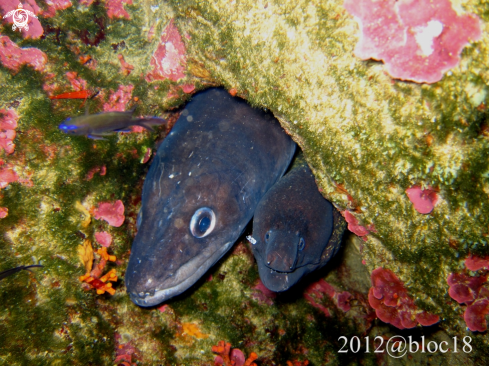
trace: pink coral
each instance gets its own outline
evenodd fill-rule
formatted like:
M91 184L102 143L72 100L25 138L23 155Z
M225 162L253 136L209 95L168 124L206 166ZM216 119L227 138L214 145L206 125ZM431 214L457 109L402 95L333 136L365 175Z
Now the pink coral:
M47 10L43 12L43 16L47 18L55 16L56 12L57 11L66 9L72 6L72 3L68 0L45 0L47 6L48 6Z
M304 293L304 298L314 307L320 310L327 316L331 316L329 309L323 305L319 303L319 300L323 298L325 294L333 301L339 309L346 313L351 309L350 302L352 296L349 292L340 290L334 286L330 284L323 279L322 279L308 286Z
M273 305L273 301L276 297L276 293L270 290L264 285L260 279L259 278L256 284L253 288L255 290L252 294L251 296L255 299L268 305Z
M181 85L181 88L184 92L185 93L189 94L193 92L195 89L195 85L191 84L185 84Z
M486 256L482 258L477 256L469 255L465 260L465 267L470 270L473 271L477 271L483 269L489 270L489 256Z
M19 178L16 172L12 169L8 167L3 167L5 168L0 168L0 188L4 188L8 186L10 183L15 182L19 180Z
M118 200L113 203L108 202L100 203L97 209L93 212L95 219L102 219L108 222L112 226L116 227L120 227L123 223L125 219L124 212L124 206L121 200Z
M122 74L126 76L130 74L134 68L134 66L126 62L123 55L119 53L118 58L121 64L121 70Z
M5 67L17 72L19 71L22 65L27 65L32 67L37 71L43 71L47 62L47 57L45 53L36 48L20 48L6 36L0 36L0 61Z
M0 207L0 218L4 218L8 216L8 208L4 207Z
M403 284L392 271L379 267L373 271L371 275L372 287L370 288L368 297L370 305L374 308L379 319L385 322L393 325L400 329L411 328L415 327L418 323L424 326L429 326L439 322L439 316L424 311L418 310L413 300L408 294L406 289Z
M126 111L126 105L132 97L132 93L134 86L130 84L128 85L120 85L117 91L115 92L112 91L109 97L109 101L103 105L103 111Z
M87 181L91 180L96 173L100 173L100 176L104 176L106 173L106 169L105 165L101 166L97 166L89 170L85 178Z
M13 153L15 148L15 143L14 145L13 141L15 138L16 134L15 130L8 130L0 132L0 149L3 149L7 154L11 154Z
M108 233L104 231L102 232L96 232L95 235L95 239L98 243L104 247L108 247L111 245L112 241L112 236Z
M107 0L106 3L107 10L107 14L110 19L119 18L123 18L130 19L130 16L125 9L123 5L125 4L132 5L132 0Z
M465 261L466 268L473 270L480 270L481 272L474 276L464 273L452 273L447 277L447 282L450 287L448 291L450 297L459 303L467 305L464 315L464 319L468 328L472 331L476 331L483 332L487 330L486 314L489 314L489 284L487 281L488 275L488 271L483 269L487 267L487 258L480 258L471 254Z
M453 10L449 0L433 0L428 2L421 0L385 0L381 1L367 0L344 0L344 6L349 13L353 15L359 24L361 32L360 39L355 49L356 56L364 60L372 58L385 61L387 72L394 78L413 81L421 83L433 83L442 79L443 73L456 66L460 60L460 54L464 46L471 40L478 40L481 35L481 27L479 18L472 14L459 15Z
M29 29L22 28L21 32L24 38L28 38L37 39L41 37L44 32L42 27L38 19L34 17L30 16L27 23ZM19 2L18 0L0 0L0 10L1 8L4 16L9 12L18 8ZM37 16L41 13L41 10L37 4L34 0L28 0L23 2L22 1L23 8L32 12ZM13 24L13 17L9 17L5 19L11 24Z
M142 162L143 164L149 161L149 160L151 156L152 151L151 148L147 148L146 152L142 160Z
M437 194L435 190L431 188L423 189L416 185L407 189L406 188L406 193L409 199L413 204L415 210L422 214L427 214L431 213L435 206L438 200Z
M123 341L122 336L116 332L115 335L115 358L113 363L119 365L123 365L127 366L136 365L136 362L133 363L133 356L136 361L139 350L132 345L130 340L126 343L122 343Z
M176 27L172 19L162 33L160 43L157 49L153 55L150 64L153 68L146 76L146 80L149 82L155 80L162 80L169 79L176 82L185 76L186 60L186 48Z
M2 109L0 111L0 129L5 130L13 130L18 127L17 126L17 122L19 118L19 117L15 111L16 110L10 109L7 111L8 110Z
M358 224L358 221L355 216L352 215L350 211L346 210L343 213L344 217L348 224L348 228L350 231L366 240L366 235L369 234L369 230L365 227Z
M15 129L17 126L17 121L19 117L16 112L12 109L7 110L1 109L0 112L0 152L2 149L8 154L13 154L15 147L13 141L16 135Z
M77 91L81 91L86 90L87 84L86 80L83 79L79 77L78 76L77 72L70 71L65 74L71 85L73 89Z

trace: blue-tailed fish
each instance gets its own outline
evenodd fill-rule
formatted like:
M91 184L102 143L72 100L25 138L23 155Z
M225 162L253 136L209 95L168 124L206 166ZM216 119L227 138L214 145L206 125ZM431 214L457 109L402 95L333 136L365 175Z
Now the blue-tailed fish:
M346 224L340 213L319 192L313 175L305 162L297 165L266 193L257 207L253 220L253 235L248 238L252 244L252 248L258 267L261 280L268 289L277 292L285 291L295 284L305 275L324 266L340 247L341 240Z
M59 129L63 132L70 135L84 135L93 139L101 139L115 132L130 132L130 126L137 125L153 131L151 125L161 124L165 122L165 120L157 117L143 118L133 118L133 110L129 111L121 112L116 111L110 112L104 112L97 114L86 114L81 116L69 118L59 125Z
M196 95L186 107L170 133L160 146L144 182L142 197L142 204L137 223L138 231L133 243L125 278L127 289L133 302L141 306L153 306L182 293L190 287L231 248L251 219L259 200L284 173L295 151L295 144L271 114L251 107L243 100L231 97L224 89L210 89Z
M41 265L29 265L25 266L20 266L2 271L0 273L0 280L1 280L11 275L21 271L24 270L29 270L29 268L38 267L44 267Z

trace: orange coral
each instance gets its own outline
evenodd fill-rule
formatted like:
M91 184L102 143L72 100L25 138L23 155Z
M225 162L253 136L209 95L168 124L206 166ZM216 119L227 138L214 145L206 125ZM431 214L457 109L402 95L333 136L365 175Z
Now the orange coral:
M305 366L309 365L309 361L307 360L301 362L301 361L294 360L293 362L289 361L286 361L287 366Z
M97 294L102 294L107 292L114 296L115 290L110 282L116 282L118 278L115 269L110 270L109 272L102 276L102 273L105 268L107 261L116 261L116 256L107 254L107 248L103 247L95 252L101 257L99 261L92 270L93 250L90 241L86 240L82 246L80 246L79 251L80 258L86 269L86 274L79 277L80 281L88 284L92 288L96 289Z
M222 363L218 363L227 366L258 366L254 362L258 357L256 353L252 352L243 365L242 363L238 364L235 360L231 360L231 344L223 341L219 341L217 346L212 346L212 352L217 353L222 359ZM237 350L240 352L242 351Z

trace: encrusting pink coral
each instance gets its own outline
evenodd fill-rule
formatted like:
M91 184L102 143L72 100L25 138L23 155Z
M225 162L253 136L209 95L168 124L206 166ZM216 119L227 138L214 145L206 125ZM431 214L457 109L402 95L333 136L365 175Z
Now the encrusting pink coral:
M254 292L252 293L251 297L270 306L273 305L273 302L277 294L277 293L270 290L264 285L260 279L258 279L256 284L253 288Z
M322 311L325 315L329 317L331 315L329 309L319 303L319 300L323 298L325 294L331 299L335 302L336 306L341 310L346 313L351 309L350 302L352 295L346 291L342 291L338 289L334 286L330 284L323 279L318 280L320 281L315 282L308 286L304 293L304 298L314 307Z
M350 211L346 210L342 212L342 213L345 218L345 219L348 224L348 229L355 234L360 237L365 241L367 240L367 235L371 232L367 228L363 226L358 224L358 220L356 218ZM373 225L370 226L373 228Z
M467 305L464 314L464 319L468 328L472 331L476 331L483 332L487 330L487 324L486 317L489 313L489 284L487 280L489 272L489 257L481 258L470 254L465 261L466 268L473 271L480 271L477 275L473 276L466 273L452 273L447 277L447 282L450 287L448 291L450 297L459 303Z
M16 135L15 129L17 128L17 121L19 117L13 108L8 110L0 109L0 153L3 149L6 154L13 154L15 147L13 141Z
M102 166L97 166L89 170L85 178L87 181L91 180L96 173L100 173L100 176L105 176L106 172L106 166L104 165Z
M388 73L394 78L414 81L420 83L433 83L442 79L444 73L459 64L461 51L468 42L478 40L481 35L481 26L479 18L472 14L457 15L449 0L432 0L428 2L421 0L384 0L380 1L370 0L344 0L344 8L358 21L361 33L360 39L355 49L355 55L363 60L372 59L384 61Z
M120 85L116 92L111 91L111 93L109 97L109 101L103 104L103 109L105 112L110 111L126 111L126 105L132 97L132 92L135 87L131 84L127 85Z
M37 71L44 71L47 60L46 54L37 48L20 48L6 36L0 36L0 63L4 65L7 68L15 72L19 71L22 65L27 65L33 67Z
M379 267L373 271L371 275L372 287L370 288L368 297L370 305L374 308L379 319L385 322L393 325L400 329L411 328L415 327L418 323L424 326L429 326L439 322L439 316L422 311L417 309L413 299L409 296L406 289L403 284L392 271Z
M121 54L120 54L117 56L121 64L121 70L122 74L126 76L130 74L134 68L134 66L126 62L123 55Z
M102 219L108 222L112 226L116 227L120 227L123 223L125 219L124 212L124 206L121 200L118 200L112 203L108 202L100 203L98 207L92 211L95 219Z
M477 271L483 269L489 270L489 256L486 256L482 258L477 256L469 255L465 260L465 267L470 270L473 271Z
M409 199L413 204L416 211L422 214L427 214L431 213L435 206L438 201L438 197L436 192L433 188L422 189L416 185L405 190Z
M112 242L112 236L108 233L104 231L103 232L99 232L95 233L95 240L101 245L106 248L110 246Z
M162 33L160 43L157 49L152 56L150 64L153 69L146 76L146 81L150 82L156 80L163 80L168 79L175 82L185 77L186 59L186 48L176 27L171 20Z
M47 10L43 11L42 15L46 18L53 17L55 16L57 11L66 9L72 6L72 4L70 0L45 0L47 7L48 5Z
M3 167L5 168L0 168L0 188L4 188L8 186L10 183L15 182L19 180L19 178L16 172L12 169L7 166Z
M106 2L107 14L110 19L119 18L123 18L130 19L130 15L128 14L123 5L126 4L131 5L133 4L132 0L107 0Z

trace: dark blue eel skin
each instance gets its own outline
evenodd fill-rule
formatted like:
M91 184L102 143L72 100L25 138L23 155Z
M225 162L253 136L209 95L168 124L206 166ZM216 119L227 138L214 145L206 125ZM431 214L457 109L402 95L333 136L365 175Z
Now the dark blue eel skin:
M258 265L260 278L265 286L269 289L276 292L286 291L307 274L324 266L339 249L342 237L346 227L346 222L338 211L319 192L313 175L305 162L297 165L266 193L257 207L253 221L252 250Z
M156 305L184 292L205 274L232 246L253 216L256 207L261 198L285 172L294 154L295 144L272 115L251 107L243 100L231 97L224 89L210 89L196 95L186 107L170 133L160 146L144 182L141 208L138 219L138 231L133 243L125 278L128 293L135 304L145 307Z

